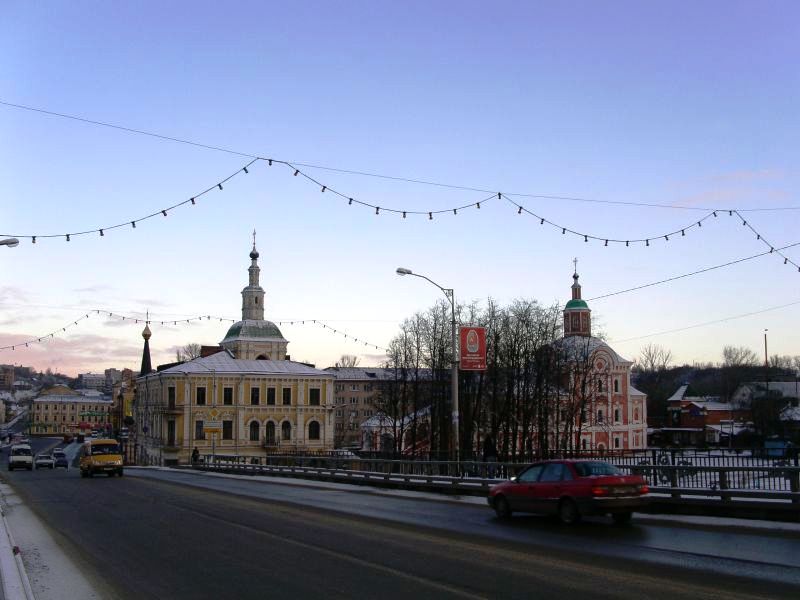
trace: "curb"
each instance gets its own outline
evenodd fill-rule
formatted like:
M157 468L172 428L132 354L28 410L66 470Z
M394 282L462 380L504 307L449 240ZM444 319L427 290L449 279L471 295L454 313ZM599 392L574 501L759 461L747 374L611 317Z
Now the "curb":
M20 550L16 545L7 523L4 510L0 507L0 530L0 575L2 579L2 589L5 600L36 600L23 562Z

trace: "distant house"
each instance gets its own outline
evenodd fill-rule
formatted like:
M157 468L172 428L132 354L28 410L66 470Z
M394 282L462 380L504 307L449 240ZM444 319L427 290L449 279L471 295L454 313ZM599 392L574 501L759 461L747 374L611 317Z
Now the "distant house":
M716 445L729 443L731 436L735 439L753 431L750 407L736 402L722 402L718 396L687 396L689 384L682 384L667 401L668 422L666 426L655 431L660 434L662 443L683 446L695 446L709 444Z

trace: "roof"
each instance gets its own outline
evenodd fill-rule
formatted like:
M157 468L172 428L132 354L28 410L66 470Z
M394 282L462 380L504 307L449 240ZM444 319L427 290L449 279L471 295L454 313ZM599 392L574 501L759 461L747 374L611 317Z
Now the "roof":
M700 408L704 409L708 411L727 411L739 410L730 403L726 403L713 401L709 401L695 400L696 401L689 402L687 406L690 405L694 405Z
M629 395L636 395L645 396L647 395L643 392L642 392L633 386L629 384Z
M565 307L565 310L576 309L588 309L588 305L584 300L580 299L573 299L568 301Z
M323 370L329 373L337 380L392 380L394 377L394 371L391 369L380 368L354 367L340 368L342 367L329 367Z
M247 319L232 324L221 343L231 342L236 340L259 341L286 341L279 329L272 321Z
M107 397L72 395L43 395L34 399L34 403L70 403L101 404L105 403L110 404L114 401Z
M567 336L557 341L556 345L562 347L571 359L578 360L584 360L587 355L591 354L600 349L604 350L611 355L612 360L618 363L627 364L633 364L619 355L601 339L595 337L577 336Z
M780 413L779 417L781 421L790 422L800 422L800 406L793 406L789 405L784 408Z
M212 373L223 374L285 375L296 375L306 377L317 377L332 378L331 373L311 367L302 363L286 360L277 361L273 360L253 360L235 359L228 350L205 357L198 358L182 363L161 371L158 375L169 374L208 374Z
M676 391L672 396L667 399L667 402L673 402L683 400L684 397L688 389L688 384L682 384Z

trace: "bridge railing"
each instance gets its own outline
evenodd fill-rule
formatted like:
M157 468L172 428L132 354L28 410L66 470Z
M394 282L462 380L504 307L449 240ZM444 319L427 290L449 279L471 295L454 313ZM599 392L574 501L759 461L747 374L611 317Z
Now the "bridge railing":
M487 491L493 483L518 475L528 464L461 461L417 461L322 457L318 456L220 456L204 455L195 467L211 470L224 470L257 474L286 474L297 476L303 473L337 479L405 482L411 484L445 484L451 490L462 486L466 489ZM674 498L682 496L706 496L730 499L733 493L740 497L788 500L800 504L800 467L780 465L714 466L693 465L686 460L677 464L654 464L640 460L637 465L611 460L624 472L640 475L645 478L653 493L665 493Z

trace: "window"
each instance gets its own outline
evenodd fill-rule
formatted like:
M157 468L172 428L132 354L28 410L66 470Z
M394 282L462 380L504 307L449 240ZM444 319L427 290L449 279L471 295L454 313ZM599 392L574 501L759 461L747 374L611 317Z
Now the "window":
M539 465L535 465L531 467L526 470L518 477L518 481L525 483L532 483L537 481L545 465Z
M196 387L196 405L206 405L206 387Z
M353 384L350 386L350 390L353 391L358 391L358 386L357 384Z
M233 388L229 387L225 387L223 390L223 405L233 405Z
M169 386L167 389L168 395L168 409L175 409L176 395L176 390L174 386Z
M223 440L229 440L233 439L233 420L223 420L222 437Z
M313 388L309 390L309 404L312 406L320 406L321 390L317 388Z
M283 441L291 441L291 425L288 421L284 421L281 426L281 437Z
M275 427L275 423L271 421L266 424L265 431L265 441L267 445L276 445Z
M602 423L603 421L603 413L602 409L601 409L597 411L597 419L596 419L598 423Z
M342 417L343 415L343 411L341 410L337 410L336 412L336 416L338 417Z
M564 465L560 463L550 463L546 465L539 479L539 482L557 482L562 480L564 473Z
M350 403L352 404L356 404L358 403L358 399L355 397L351 397L350 399Z
M320 424L316 421L309 422L308 433L309 440L320 440Z
M260 388L256 387L252 387L250 390L250 405L260 405Z
M260 437L260 424L256 421L252 421L249 426L249 437L250 441L259 441Z
M267 405L275 405L276 403L276 390L274 387L270 387L268 388L267 389Z
M614 391L615 393L619 393L619 381L618 379L614 379Z
M175 446L176 439L176 427L175 420L169 420L167 423L167 446Z
M614 410L614 417L615 423L619 423L620 421L620 411L618 408Z
M580 413L580 423L586 423L587 419L586 416L586 412L585 408L581 408Z
M614 447L616 448L620 448L620 438L616 437L614 439Z
M603 382L601 378L598 378L597 383L598 392L603 392Z
M195 439L200 440L205 440L204 427L204 420L195 420Z
M581 440L581 448L582 450L586 450L587 448L587 441L585 438Z
M291 388L283 388L282 391L283 405L286 406L291 405L291 400L292 396L291 392Z

